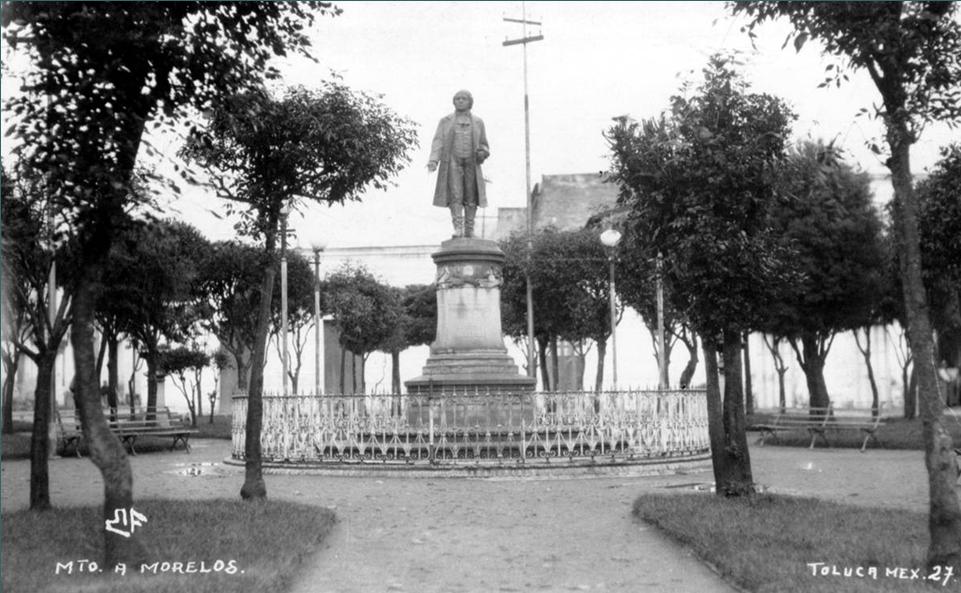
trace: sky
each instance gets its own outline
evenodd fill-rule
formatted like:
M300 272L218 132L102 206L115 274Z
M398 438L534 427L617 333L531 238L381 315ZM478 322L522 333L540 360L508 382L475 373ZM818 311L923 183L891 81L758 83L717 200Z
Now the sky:
M527 31L545 38L528 46L532 186L545 174L601 172L611 166L603 133L615 117L626 114L638 119L658 115L685 80L696 82L710 55L719 51L737 51L744 64L741 71L756 91L772 93L787 100L800 116L794 126L795 138L836 139L866 171L885 173L883 162L865 147L866 140L880 140L880 122L856 115L879 99L866 73L850 72L850 81L839 88L819 89L828 64L839 64L836 59L822 56L816 43L810 41L798 54L791 44L782 50L789 28L784 23L770 23L760 29L755 51L741 28L745 21L729 16L721 2L526 2L527 19L543 23ZM436 244L449 236L449 213L431 205L435 177L426 171L430 142L439 119L452 110L451 98L458 89L469 89L475 97L473 112L485 121L492 153L484 168L490 205L483 215L496 218L496 208L525 205L523 82L523 51L520 45L504 47L502 41L522 37L522 26L502 19L521 17L521 2L340 2L341 16L319 18L312 33L314 62L297 58L279 64L286 84L311 87L335 73L353 88L380 95L390 109L416 122L420 145L410 153L411 162L387 191L368 191L359 202L336 206L313 205L290 219L301 246L320 239L330 247ZM232 222L208 214L222 208L210 193L191 188L172 207L215 239L232 238ZM937 160L938 148L957 136L944 126L930 126L912 152L915 171L923 171ZM157 139L166 154L175 152L176 142Z
M785 23L769 23L760 28L755 50L741 28L745 22L728 15L722 2L526 2L527 18L544 23L528 32L545 38L528 46L532 185L543 175L599 172L611 166L603 133L621 114L641 119L658 115L685 81L695 82L712 53L738 51L742 73L755 91L772 93L786 100L799 116L793 127L795 139L812 138L836 139L862 168L872 173L885 174L884 163L864 146L868 140L881 141L881 122L856 115L878 101L878 93L865 73L850 72L850 81L837 88L819 89L827 66L840 64L836 59L822 56L816 42L808 42L800 52L783 44L790 30ZM474 113L484 119L492 152L484 167L489 202L485 222L490 225L498 207L522 207L525 203L523 53L521 46L503 47L502 41L522 37L522 26L502 20L521 17L521 1L503 2L337 2L344 12L336 17L319 17L311 34L316 62L300 58L278 62L285 84L315 87L336 73L350 87L379 95L391 109L415 122L420 145L410 153L410 165L398 175L389 191L367 191L360 201L340 206L312 205L291 217L297 244L306 247L319 238L331 248L434 245L450 237L449 212L431 205L435 177L426 170L430 142L439 119L453 110L451 100L456 90L468 88L475 98ZM182 195L165 203L164 212L188 220L213 240L234 238L233 221L222 217L223 204L204 188L186 186ZM911 152L915 172L922 172L936 163L939 148L960 136L943 125L930 125ZM6 49L2 96L16 91L17 63ZM153 137L149 140L169 159L180 147L175 137ZM5 161L10 144L3 144Z

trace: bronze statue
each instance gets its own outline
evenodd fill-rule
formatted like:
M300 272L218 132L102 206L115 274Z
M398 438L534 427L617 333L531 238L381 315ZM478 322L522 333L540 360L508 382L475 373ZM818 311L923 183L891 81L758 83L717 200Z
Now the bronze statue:
M471 113L473 99L470 91L460 90L453 97L455 112L443 117L439 123L433 139L428 166L430 173L439 169L433 202L434 206L450 208L454 229L454 238L473 236L474 223L477 207L486 207L486 194L481 165L490 153L483 121Z

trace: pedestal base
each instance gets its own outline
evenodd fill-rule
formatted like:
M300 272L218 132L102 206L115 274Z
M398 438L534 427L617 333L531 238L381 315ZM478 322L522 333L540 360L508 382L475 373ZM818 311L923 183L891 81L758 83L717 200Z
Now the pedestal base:
M435 393L484 393L529 392L535 389L535 379L521 375L510 356L503 352L470 351L457 353L432 354L423 370L423 375L406 382L408 393L414 394Z
M518 368L504 346L501 330L500 293L504 255L495 242L481 239L459 238L443 242L440 251L432 255L438 269L437 280L438 323L436 337L422 375L405 383L409 394L438 393L488 393L529 392L535 389L535 379L519 374Z

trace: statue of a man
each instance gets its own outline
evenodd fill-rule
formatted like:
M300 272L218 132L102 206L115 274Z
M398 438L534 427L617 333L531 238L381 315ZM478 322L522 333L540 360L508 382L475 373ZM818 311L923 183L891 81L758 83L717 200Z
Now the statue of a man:
M454 229L454 237L472 237L477 207L486 207L486 194L481 165L490 153L483 121L471 113L473 99L470 91L460 90L453 97L455 112L443 117L439 123L433 139L428 166L428 171L433 172L439 169L433 202L434 206L450 208Z

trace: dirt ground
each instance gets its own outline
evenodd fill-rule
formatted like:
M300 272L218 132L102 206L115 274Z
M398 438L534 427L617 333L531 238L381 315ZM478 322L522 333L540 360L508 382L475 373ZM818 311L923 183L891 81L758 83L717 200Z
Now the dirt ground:
M338 526L297 582L295 593L343 593L381 591L451 592L529 591L692 592L734 591L705 565L652 528L631 520L631 502L642 492L681 492L704 488L713 479L708 471L676 475L643 477L403 478L372 475L355 477L281 473L266 476L269 496L333 508L339 519ZM861 455L858 451L755 447L751 450L756 481L778 492L827 498L843 502L924 510L928 496L921 452L873 450ZM221 463L230 454L228 441L199 440L190 455L180 451L133 456L136 496L181 499L237 497L243 480L242 468ZM51 493L55 506L95 504L102 500L102 482L89 459L51 459ZM2 510L6 512L28 506L29 461L2 462Z

